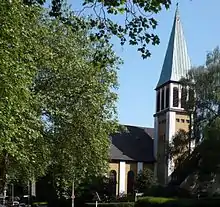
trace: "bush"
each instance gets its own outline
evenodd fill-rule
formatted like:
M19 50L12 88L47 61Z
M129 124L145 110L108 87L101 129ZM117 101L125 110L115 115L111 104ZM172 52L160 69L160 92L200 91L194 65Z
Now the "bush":
M117 203L98 203L98 207L134 207L134 203L132 202L121 202ZM85 205L89 207L90 205L91 207L97 205L94 203L88 203Z
M173 198L155 197L145 197L143 198L142 198L135 203L135 207L209 207L220 206L220 199L199 199L201 200L193 199L183 199Z
M153 187L152 187L150 191L146 194L145 195L145 196L158 197L170 197L187 198L191 198L192 196L189 191L186 190L179 187L180 186L176 186L170 185L165 187L163 186L158 185Z
M151 190L152 192L152 187L153 189L156 185L157 187L157 180L155 178L154 174L152 170L148 168L145 168L144 170L139 173L136 179L136 190L141 193L143 193L147 195L148 195Z

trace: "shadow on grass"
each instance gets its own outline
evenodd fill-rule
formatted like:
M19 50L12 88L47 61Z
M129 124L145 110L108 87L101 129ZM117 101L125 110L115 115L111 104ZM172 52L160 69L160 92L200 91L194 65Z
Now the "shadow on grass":
M207 198L197 199L184 199L172 198L154 197L145 197L140 199L136 202L135 207L202 207L200 206L205 207L220 206L220 198L215 198L211 199Z

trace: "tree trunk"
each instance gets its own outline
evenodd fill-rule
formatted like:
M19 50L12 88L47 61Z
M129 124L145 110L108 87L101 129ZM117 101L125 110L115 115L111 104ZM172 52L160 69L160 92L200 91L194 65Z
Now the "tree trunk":
M189 135L188 140L189 138L189 144L188 142L189 146L189 152L188 152L190 156L191 152L191 144L192 130L192 113L190 113L189 118Z
M1 173L0 188L0 194L4 195L3 196L3 206L5 203L5 195L7 183L7 177L8 161L8 154L5 150L5 152L3 152L3 156L1 164Z

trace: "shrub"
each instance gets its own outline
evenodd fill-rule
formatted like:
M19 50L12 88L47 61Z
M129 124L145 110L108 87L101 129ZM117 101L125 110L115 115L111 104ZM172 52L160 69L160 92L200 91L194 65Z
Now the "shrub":
M121 202L117 203L98 203L98 207L134 207L134 203L132 202ZM89 207L89 206L93 207L97 204L93 203L88 203L85 205Z
M136 188L138 192L146 194L149 194L150 190L151 192L153 187L157 186L157 180L155 178L154 174L152 170L148 168L146 168L138 174L136 181Z
M161 197L170 197L187 198L191 198L192 196L189 191L186 190L179 187L180 186L176 186L170 185L165 187L163 186L157 185L159 186L154 186L149 192L146 196Z

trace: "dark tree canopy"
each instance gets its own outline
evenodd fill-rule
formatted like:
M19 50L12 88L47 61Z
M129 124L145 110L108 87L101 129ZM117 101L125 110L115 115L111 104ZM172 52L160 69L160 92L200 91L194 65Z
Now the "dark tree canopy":
M199 177L199 181L207 181L211 184L210 180L214 178L220 171L219 153L220 141L220 89L219 85L220 81L220 51L218 46L214 50L208 53L205 64L191 70L186 78L182 80L182 85L190 88L191 92L188 101L187 100L185 110L192 113L192 133L187 133L183 131L179 131L174 137L170 146L170 155L176 162L177 166L182 172L187 171L196 173ZM189 155L188 151L189 147L189 141L195 140L195 150ZM188 165L192 169L186 169Z
M143 193L147 195L152 189L152 188L157 186L158 184L156 179L152 170L148 168L145 168L144 170L139 173L136 179L136 190L137 188L138 192Z

